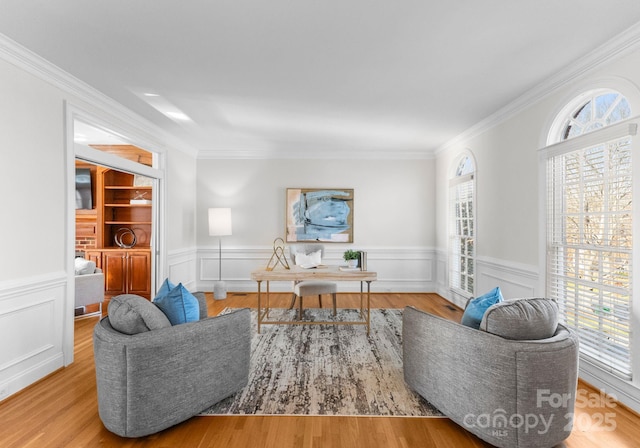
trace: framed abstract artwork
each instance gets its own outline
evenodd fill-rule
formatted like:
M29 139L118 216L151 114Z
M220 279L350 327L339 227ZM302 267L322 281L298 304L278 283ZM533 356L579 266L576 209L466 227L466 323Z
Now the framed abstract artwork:
M286 242L309 242L313 241L322 242L353 243L353 227L354 189L287 188L286 193Z

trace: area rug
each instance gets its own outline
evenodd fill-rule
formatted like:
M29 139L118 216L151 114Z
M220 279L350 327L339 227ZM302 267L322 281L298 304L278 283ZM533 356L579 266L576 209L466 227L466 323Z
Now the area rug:
M251 414L256 415L324 415L357 416L442 416L439 411L407 387L403 379L402 360L402 309L372 309L370 335L366 335L366 327L354 325L262 325L261 334L257 333L257 310L252 310L251 368L248 385L241 391L206 410L201 415ZM338 310L338 316L334 319L330 309L305 309L305 319L318 320L357 320L358 310ZM294 319L296 310L271 310L270 319Z

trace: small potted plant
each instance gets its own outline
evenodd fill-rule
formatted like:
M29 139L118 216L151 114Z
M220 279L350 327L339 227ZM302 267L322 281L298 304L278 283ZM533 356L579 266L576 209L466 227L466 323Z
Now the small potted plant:
M359 252L354 250L349 249L344 252L343 257L347 264L350 268L356 268L358 264L359 254Z

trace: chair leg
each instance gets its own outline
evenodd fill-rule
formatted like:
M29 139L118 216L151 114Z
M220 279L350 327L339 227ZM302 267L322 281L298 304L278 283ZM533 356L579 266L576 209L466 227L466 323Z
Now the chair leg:
M297 296L295 292L295 286L299 283L298 281L294 281L293 283L293 287L291 303L290 304L289 309L293 309L293 308L295 305L295 301L297 297Z
M303 308L303 296L300 296L299 305L299 320L302 320Z
M337 316L336 298L336 293L332 293L333 305L333 311L334 317Z
M322 295L320 294L318 295L319 303L319 307L322 308Z

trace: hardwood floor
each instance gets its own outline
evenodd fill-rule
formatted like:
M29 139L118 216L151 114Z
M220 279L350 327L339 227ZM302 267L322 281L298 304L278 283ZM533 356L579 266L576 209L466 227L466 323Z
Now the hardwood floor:
M98 416L92 341L92 331L97 321L97 316L75 320L75 362L0 403L0 446L5 447L220 447L232 448L341 447L393 448L422 447L485 447L489 446L446 418L350 417L292 416L232 416L196 417L155 435L137 439L123 439L111 433L104 428ZM565 443L565 448L592 448L601 447L616 448L640 446L640 416L617 404L617 407L577 407L576 412L576 425L571 436ZM450 319L459 320L462 313L436 294L386 294L372 294L372 306L380 308L400 308L410 305ZM215 301L208 294L209 314L216 315L225 307L256 307L256 294L230 294L227 300ZM356 295L340 294L339 301L342 307L355 307L359 300ZM274 300L284 305L289 303L290 294L279 294ZM581 382L578 388L585 393L598 394L594 389ZM612 414L608 424L600 424L600 415Z

